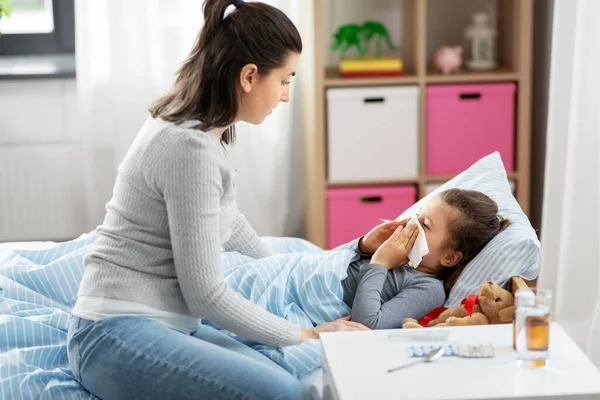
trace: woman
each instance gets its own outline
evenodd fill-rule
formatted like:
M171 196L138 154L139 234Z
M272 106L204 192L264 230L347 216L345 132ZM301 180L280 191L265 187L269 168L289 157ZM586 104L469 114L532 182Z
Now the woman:
M364 326L348 320L339 320L310 329L303 329L254 305L226 287L220 261L221 247L258 258L271 254L237 209L235 189L224 143L233 143L236 121L260 124L279 102L289 101L289 88L302 48L300 35L290 20L280 10L262 3L224 0L206 0L204 4L205 24L190 54L182 66L172 89L150 107L151 115L142 127L120 167L104 222L97 230L98 238L85 260L85 271L69 328L68 345L69 363L78 381L95 396L108 399L157 398L309 398L301 383L267 358L200 322L204 318L247 339L273 346L288 346L319 337L320 331L365 330ZM233 3L236 9L225 17L226 8Z

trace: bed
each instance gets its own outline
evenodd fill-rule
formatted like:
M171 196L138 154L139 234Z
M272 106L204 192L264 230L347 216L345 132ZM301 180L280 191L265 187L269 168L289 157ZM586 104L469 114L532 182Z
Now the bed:
M77 383L68 367L66 344L68 322L83 272L83 259L97 236L92 232L70 241L61 243L47 242L0 243L0 398L53 399L83 399L94 398ZM255 302L275 313L278 309L287 308L285 304L274 302L261 304L262 299L285 297L266 291L281 290L295 280L313 286L320 294L332 298L341 297L341 293L323 293L329 288L316 284L321 277L326 277L332 290L340 290L339 280L355 253L351 251L326 252L304 240L292 238L264 238L276 254L268 259L255 260L243 256L236 252L223 253L223 267L230 286L251 282L251 292L248 297L256 296ZM304 376L308 370L313 371L320 365L320 346L318 341L310 341L284 351L255 344L258 350L275 360L298 377ZM338 306L313 304L310 308L315 312L288 312L287 317L298 324L307 327L320 322L344 316L331 313L349 311L341 301ZM299 301L305 306L310 299L319 297L304 288L306 298L294 298L287 301ZM312 365L307 370L299 369L297 365ZM275 277L260 275L275 272ZM298 357L304 357L301 363L297 362ZM241 269L246 275L238 273ZM256 272L250 276L248 271ZM299 264L306 267L296 268Z
M74 303L78 287L83 271L83 256L95 239L95 233L89 233L71 241L62 243L36 242L0 244L0 398L81 399L93 398L74 379L68 367L66 348L66 333L70 310ZM526 285L522 278L534 280L539 272L540 243L528 219L512 195L500 155L496 152L481 159L467 170L452 179L405 211L403 215L413 215L429 197L442 190L456 188L480 190L497 202L500 214L511 220L511 225L490 242L478 256L467 266L446 301L445 307L453 307L468 295L476 293L482 280L491 280L502 285L506 284L513 292ZM244 259L240 254L223 253L225 274L231 287L251 279L269 290L287 290L291 278L299 283L298 298L290 299L285 296L272 296L292 301L317 302L304 292L308 286L334 300L339 296L337 282L343 278L350 255L344 252L327 257L322 250L306 241L288 238L264 238L276 254L271 260L257 261L254 277L241 276L236 268L253 261ZM256 347L259 351L275 360L303 381L316 399L322 398L322 375L320 365L320 346L317 341L310 341L285 351ZM310 306L315 312L307 313L302 310L287 316L293 322L306 327L325 319L342 316L345 306L338 302L333 309L327 309L323 303ZM260 280L277 270L278 285L265 285ZM262 303L273 313L286 308L286 304ZM249 298L259 303L270 296L252 299L256 293L247 293ZM323 272L305 275L298 265L309 266L303 270ZM296 366L311 363L309 368L302 370ZM306 283L315 278L315 286Z
M89 233L71 241L62 243L36 242L0 244L0 398L51 399L90 399L95 397L85 391L75 380L68 367L66 341L69 312L75 300L79 281L83 272L83 257L95 239L95 233ZM307 262L307 258L299 258L299 254L316 254L323 251L300 239L267 238L267 243L280 255L276 262L281 264L281 254L288 254L287 260ZM315 399L322 397L322 377L321 368L313 368L307 373L295 373L309 389ZM228 255L224 253L224 263L226 271L240 262L239 253ZM526 285L521 278L513 278L510 284L513 291ZM341 254L330 263L339 265ZM318 345L312 349L319 355ZM324 258L317 258L315 262L322 262ZM306 280L305 275L296 279ZM314 320L320 317L310 316Z

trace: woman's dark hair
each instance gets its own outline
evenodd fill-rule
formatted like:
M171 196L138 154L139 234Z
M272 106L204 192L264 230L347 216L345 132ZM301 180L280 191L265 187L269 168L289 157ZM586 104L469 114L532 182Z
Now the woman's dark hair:
M242 67L247 64L256 64L259 74L267 75L274 69L282 67L290 53L302 53L302 43L300 35L295 26L283 12L272 6L258 2L245 2L238 0L205 0L203 7L205 22L189 55L180 68L175 83L170 91L154 102L149 110L152 116L178 124L191 119L202 121L198 128L204 131L229 125L233 122L238 112L238 79ZM227 129L222 138L225 143L232 143L235 138L235 129L233 125ZM235 4L237 8L224 18L227 7Z
M456 267L450 268L442 275L446 292L448 294L469 262L497 235L510 225L510 221L504 218L498 214L498 206L496 202L486 195L478 191L457 189L450 189L440 193L439 197L449 205L459 211L460 215L450 224L450 241L449 245L451 249L461 252L463 257Z

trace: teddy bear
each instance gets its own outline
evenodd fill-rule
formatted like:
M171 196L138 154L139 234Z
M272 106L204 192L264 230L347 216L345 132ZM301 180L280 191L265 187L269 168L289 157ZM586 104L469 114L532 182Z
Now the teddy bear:
M459 306L448 309L440 308L433 310L423 319L418 321L409 317L403 321L403 328L417 328L439 326L455 326L499 324L512 322L515 308L513 294L491 281L486 281L481 284L477 295L467 297Z

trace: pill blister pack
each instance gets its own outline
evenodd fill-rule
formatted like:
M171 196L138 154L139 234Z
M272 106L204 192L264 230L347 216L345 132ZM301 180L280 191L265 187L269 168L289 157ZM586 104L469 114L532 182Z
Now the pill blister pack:
M408 348L409 357L425 357L428 353L437 348L444 347L444 352L443 356L456 356L464 358L491 358L495 356L493 345L489 344L426 344L422 345L413 345Z
M457 355L456 349L453 344L446 344L442 345L438 344L430 344L428 345L413 345L408 348L409 356L412 357L424 357L430 352L435 349L442 347L444 347L444 351L443 356L453 356Z
M493 346L490 344L461 344L456 346L457 350L457 356L465 358L491 358L495 356Z

